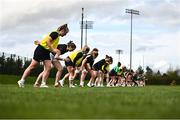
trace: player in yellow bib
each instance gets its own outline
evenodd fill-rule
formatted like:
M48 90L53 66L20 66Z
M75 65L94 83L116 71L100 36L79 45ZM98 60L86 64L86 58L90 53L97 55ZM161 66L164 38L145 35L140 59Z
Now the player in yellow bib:
M24 87L24 83L26 79L29 75L32 70L37 67L38 63L42 61L44 65L45 70L43 74L42 79L41 87L47 87L46 82L47 79L49 75L51 69L51 65L50 52L57 54L59 53L59 50L57 48L59 42L59 38L62 37L64 37L69 31L67 24L63 24L65 25L60 26L57 30L52 32L45 37L45 38L41 40L41 42L36 48L34 52L34 55L30 65L28 67L24 72L21 78L17 83L18 83L19 87Z
M87 86L92 87L92 83L94 83L95 75L93 70L93 66L94 62L98 55L98 51L100 51L96 48L95 48L90 52L92 53L88 54L82 62L81 68L80 69L82 72L80 79L80 86L83 87L84 87L84 81L86 76L88 72L90 73L91 77L87 85Z
M69 87L76 87L73 85L73 81L76 76L75 70L75 66L77 68L81 66L83 60L89 51L91 49L87 46L84 46L81 50L75 51L68 56L65 61L65 64L67 68L68 72L69 73L64 76L68 76L69 74ZM65 78L63 78L63 79L59 81L61 85L62 86L63 86Z
M64 60L66 59L59 57L54 57L57 56L53 53L50 53L51 61L53 66L52 67L54 66L57 70L57 73L56 74L54 87L59 87L59 85L58 81L60 80L63 68L59 60L65 61ZM68 52L71 52L75 50L76 49L76 45L72 42L74 41L70 41L66 44L58 44L57 50L58 49L60 51L60 55L62 55ZM34 86L35 87L40 87L41 83L41 79L42 79L43 72L41 72L37 78L35 83ZM37 42L38 44L38 41Z
M106 55L105 59L103 59L94 64L93 67L95 75L96 76L97 76L96 80L94 84L94 85L98 87L103 87L103 80L105 76L106 76L108 80L109 75L108 77L110 65L111 63L112 65L113 59L111 56Z

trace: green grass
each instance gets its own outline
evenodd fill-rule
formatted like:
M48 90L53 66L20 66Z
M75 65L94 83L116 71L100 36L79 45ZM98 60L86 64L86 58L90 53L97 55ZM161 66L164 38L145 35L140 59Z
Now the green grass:
M148 86L140 88L135 87L129 88L125 87L113 88L78 88L53 88L52 85L47 89L43 89L33 88L31 84L26 84L26 87L22 89L17 87L16 82L19 77L15 76L4 76L0 75L0 118L63 118L100 118L156 118L180 118L180 86ZM6 84L9 79L14 84ZM33 80L35 78L29 78ZM2 81L7 81L3 83Z

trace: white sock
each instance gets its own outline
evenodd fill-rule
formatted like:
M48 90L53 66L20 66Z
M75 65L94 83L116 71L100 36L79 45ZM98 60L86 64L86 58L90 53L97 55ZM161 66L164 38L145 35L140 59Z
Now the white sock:
M88 81L88 85L91 85L90 81L89 83Z
M46 85L46 83L43 79L41 83L42 85Z
M81 83L79 84L83 86L84 84L84 82L79 82Z
M72 81L74 79L71 77L69 77L69 81Z
M70 86L73 85L73 78L69 76L69 84Z
M64 78L60 81L64 82Z
M20 82L23 83L26 81L22 79L21 78Z

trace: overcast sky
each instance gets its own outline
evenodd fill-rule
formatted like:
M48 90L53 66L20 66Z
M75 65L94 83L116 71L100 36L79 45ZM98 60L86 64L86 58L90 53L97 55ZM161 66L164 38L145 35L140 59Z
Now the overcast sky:
M130 15L125 13L126 8L138 10L140 11L140 15L134 15L133 18L133 68L136 69L139 65L143 65L143 55L144 57L144 65L152 67L155 70L159 69L163 71L167 70L171 65L174 69L180 66L180 4L180 0L0 0L0 52L14 53L23 56L32 57L36 46L33 44L34 40L40 40L47 34L58 27L60 24L68 23L70 30L67 36L63 37L59 43L66 43L70 40L73 40L80 49L80 27L79 22L81 19L81 8L85 7L85 19L87 20L94 21L93 28L92 30L88 30L88 45L92 48L97 47L101 51L97 61L103 58L106 54L111 55L114 59L114 63L112 67L117 63L118 56L115 52L116 49L122 49L123 53L120 58L123 65L129 66L129 53L130 31ZM64 57L68 55L67 53Z

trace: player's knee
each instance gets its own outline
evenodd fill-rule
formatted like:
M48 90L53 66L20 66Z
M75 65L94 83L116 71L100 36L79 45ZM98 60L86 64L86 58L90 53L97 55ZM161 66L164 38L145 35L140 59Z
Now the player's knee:
M50 72L51 68L52 67L46 67L45 70L46 72Z
M62 72L62 68L58 68L56 69L60 72Z
M31 70L35 69L36 66L34 65L30 65L28 68Z
M96 77L95 74L91 74L91 77L94 78Z
M88 73L86 72L88 71L84 70L81 72L86 75Z
M75 72L76 74L80 73L80 71L76 69Z

